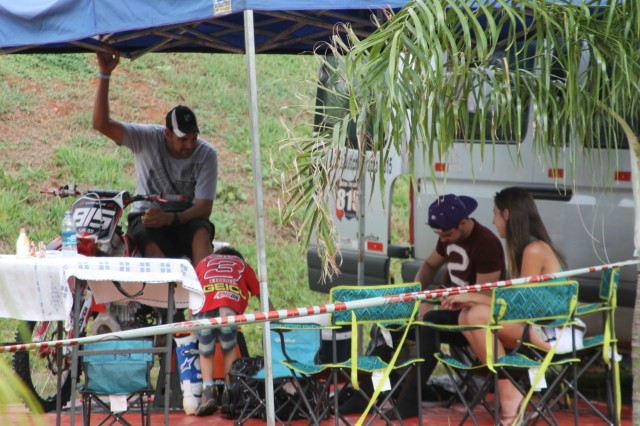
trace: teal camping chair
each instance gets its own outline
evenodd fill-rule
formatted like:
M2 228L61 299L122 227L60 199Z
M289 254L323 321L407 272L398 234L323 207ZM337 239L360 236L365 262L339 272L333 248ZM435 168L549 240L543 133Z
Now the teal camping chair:
M144 352L152 349L153 342L148 338L138 340L117 340L98 342L84 345L83 351L91 351L95 352L83 356L82 360L85 378L85 383L81 390L83 398L83 426L90 426L93 403L100 406L106 417L98 424L101 425L108 421L112 424L116 422L126 426L132 425L123 415L132 409L139 407L142 425L150 426L150 420L149 411L151 398L154 392L150 380L150 373L153 363L153 355L149 352Z
M615 332L615 313L617 305L617 295L620 273L619 268L603 270L599 290L599 301L594 303L578 304L575 317L584 318L595 315L602 315L603 330L601 333L584 337L582 344L576 348L577 355L581 360L578 370L572 380L564 380L564 386L550 403L551 406L561 403L570 390L575 390L577 397L598 416L606 423L616 425L620 424L621 404L619 357L617 350L617 340ZM581 377L595 365L599 365L605 369L605 387L607 407L606 413L599 408L586 396L580 390L578 384Z
M467 364L444 353L439 353L435 356L444 366L456 387L456 391L465 406L467 413L461 424L469 417L477 426L478 422L473 412L476 405L483 401L492 384L495 397L495 406L493 412L496 426L500 423L500 413L498 387L498 377L510 380L525 398L518 415L523 424L535 417L550 424L557 424L549 402L557 389L579 361L575 356L575 344L570 355L556 358L554 348L544 353L542 357L528 355L529 351L523 344L500 357L496 356L495 348L498 342L498 332L506 323L527 323L522 341L528 341L526 334L530 326L538 326L545 322L553 322L554 326L569 330L573 333L574 329L573 317L577 303L578 283L572 280L558 280L547 282L526 284L497 288L492 291L491 311L492 318L490 323L475 327L487 330L487 362L483 364ZM478 393L469 401L454 379L456 371L460 369L480 375L485 379L478 389ZM550 366L562 367L555 380L543 389L535 389ZM536 372L534 381L536 386L531 387L528 374L531 368ZM525 409L530 405L535 411L525 416ZM493 373L487 376L487 370ZM534 392L537 397L532 399Z
M333 363L329 366L336 373L332 376L334 388L334 408L336 424L341 420L345 423L349 424L346 418L340 414L338 409L340 396L350 386L361 394L369 402L369 406L362 416L366 415L369 409L373 410L371 417L367 421L367 426L379 417L390 425L399 420L399 424L404 424L395 404L395 397L405 380L414 370L420 384L418 363L423 360L410 356L404 360L398 361L408 331L415 319L420 303L420 299L409 299L400 303L392 296L419 292L422 288L419 283L408 284L367 286L340 286L332 288L330 294L331 303L338 304L351 301L380 297L387 298L395 303L386 303L379 306L350 310L337 310L331 314L331 324L336 327L350 325L353 332L351 358L343 362ZM392 360L388 363L375 356L359 355L357 345L358 339L357 335L358 325L375 324L392 331L402 331L404 334L396 348ZM373 399L359 389L359 379L371 380L374 375L381 375L381 380L376 384ZM383 390L392 369L400 371L399 377L387 390ZM416 403L421 405L421 386L416 387ZM338 383L340 377L346 384L339 388ZM386 413L383 408L387 403L391 409ZM422 412L418 409L420 425L422 422ZM381 397L377 398L378 393Z

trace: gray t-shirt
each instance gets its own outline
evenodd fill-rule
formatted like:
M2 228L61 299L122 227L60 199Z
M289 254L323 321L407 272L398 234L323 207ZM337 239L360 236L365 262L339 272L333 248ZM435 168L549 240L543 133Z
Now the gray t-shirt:
M210 200L215 200L217 181L217 152L206 140L199 138L191 156L184 159L177 159L170 156L166 149L165 141L164 126L147 124L123 123L124 133L122 145L127 147L134 153L136 169L136 193L146 195L156 194L175 195L183 195L185 202L156 203L152 202L136 202L132 209L132 213L142 213L151 207L158 207L165 211L182 211L195 204L195 199Z

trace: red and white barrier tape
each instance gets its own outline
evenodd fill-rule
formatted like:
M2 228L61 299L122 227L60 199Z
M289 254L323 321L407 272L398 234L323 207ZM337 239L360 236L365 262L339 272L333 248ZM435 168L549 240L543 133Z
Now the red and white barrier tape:
M207 328L214 328L231 324L238 325L260 323L291 318L312 316L321 314L337 312L405 302L416 300L431 300L457 294L473 293L489 290L495 288L523 284L540 282L627 266L640 264L640 259L636 258L625 261L555 273L487 283L402 294L321 305L303 307L280 310L180 322L90 336L80 338L0 346L0 353L45 349L54 347L71 346L108 340L117 340L132 339L165 334L173 334Z

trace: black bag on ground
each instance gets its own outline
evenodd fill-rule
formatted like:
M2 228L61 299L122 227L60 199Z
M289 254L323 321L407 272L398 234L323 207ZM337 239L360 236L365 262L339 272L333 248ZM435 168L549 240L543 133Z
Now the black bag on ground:
M252 378L264 367L264 360L262 356L240 358L234 361L230 373L230 386L228 390L230 411L225 417L231 419L238 419L241 415L245 416L249 413L253 413L252 417L266 420L266 412L249 388L253 389L260 399L265 400L264 380ZM274 387L276 391L274 395L274 403L277 417L292 420L300 419L305 417L298 401L299 397L295 393L292 386L282 386L285 382L274 381Z
M228 390L230 409L228 418L237 419L246 405L253 402L254 407L250 407L251 409L259 405L251 395L249 391L239 377L248 382L253 381L249 379L264 367L264 360L262 356L244 357L236 359L233 363L229 374L230 378L230 386Z

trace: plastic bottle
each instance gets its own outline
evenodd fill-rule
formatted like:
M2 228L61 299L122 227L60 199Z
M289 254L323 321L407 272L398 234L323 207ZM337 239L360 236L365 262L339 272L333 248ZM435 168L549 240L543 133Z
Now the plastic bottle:
M63 256L73 256L77 255L77 237L75 223L72 215L70 211L67 211L62 222L62 227L61 231L62 239L62 252Z
M19 257L29 257L30 253L30 244L28 236L25 228L21 228L19 236L16 242L16 255Z

